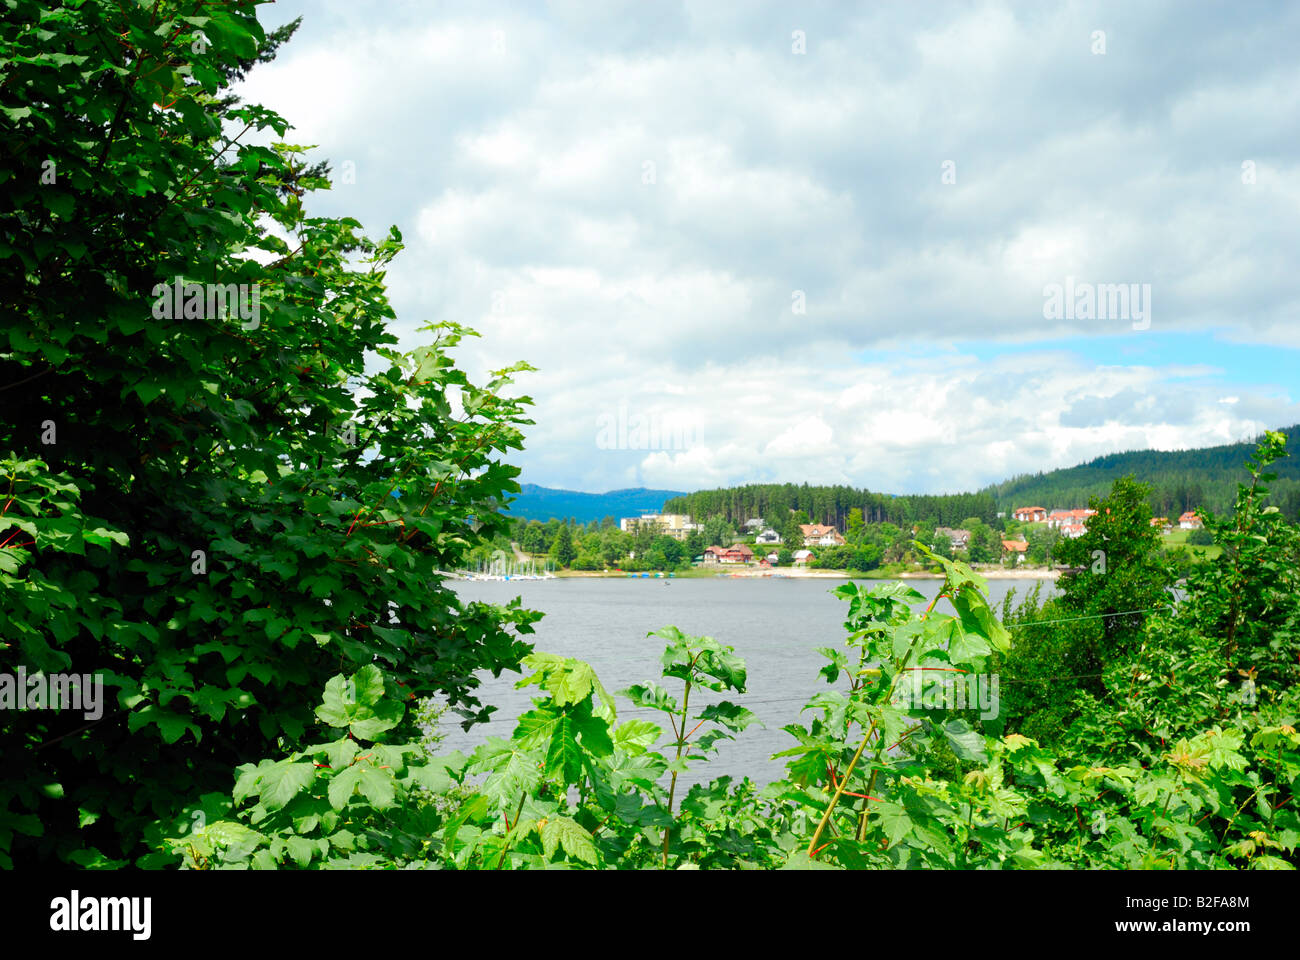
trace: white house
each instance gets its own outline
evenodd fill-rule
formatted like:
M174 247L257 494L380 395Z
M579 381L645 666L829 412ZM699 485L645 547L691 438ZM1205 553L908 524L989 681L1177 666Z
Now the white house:
M756 544L773 545L781 543L781 537L773 529L765 529L756 538Z
M800 528L804 537L804 546L809 547L817 545L824 546L844 545L847 541L831 526L816 524L801 524Z

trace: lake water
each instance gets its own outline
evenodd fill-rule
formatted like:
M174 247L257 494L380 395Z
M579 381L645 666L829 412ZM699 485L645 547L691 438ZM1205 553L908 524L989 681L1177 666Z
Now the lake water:
M664 714L636 707L615 692L635 683L655 680L681 702L682 682L660 677L663 640L646 634L672 624L691 635L708 635L733 648L747 661L748 681L746 694L725 696L753 711L765 726L753 725L732 740L719 741L720 750L709 763L698 763L678 782L689 784L728 774L765 783L783 777L785 759L771 760L771 755L797 743L782 727L798 720L801 707L815 693L831 689L817 673L825 661L817 647L844 648L846 603L829 592L844 580L814 579L559 579L539 581L458 582L452 585L464 598L500 604L519 596L526 607L546 613L529 639L537 650L586 660L615 699L619 721L632 717L657 721L671 737ZM479 699L499 708L491 721L464 733L450 714L442 722L447 738L439 752L458 749L467 753L490 735L509 737L519 714L530 708L539 688L514 689L520 675L508 673L496 679L485 673ZM989 580L989 600L997 607L1011 588L1022 598L1038 580ZM940 580L912 580L908 583L931 600L941 584ZM709 691L692 691L691 710L724 698ZM1053 581L1045 581L1040 596L1045 599L1053 590ZM951 612L946 600L936 609ZM836 687L847 686L842 675Z

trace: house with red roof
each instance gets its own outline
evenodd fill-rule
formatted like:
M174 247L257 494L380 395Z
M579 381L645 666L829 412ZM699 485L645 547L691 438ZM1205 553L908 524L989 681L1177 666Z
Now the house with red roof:
M742 563L747 564L753 560L754 554L753 549L742 543L736 543L725 552L723 562Z
M744 544L738 543L730 547L711 546L705 549L702 562L708 564L718 563L723 564L748 564L753 560L754 554L751 548Z
M1079 508L1068 510L1054 510L1046 519L1048 528L1061 530L1064 535L1074 536L1081 535L1088 518L1095 515L1096 511L1089 508ZM1071 528L1071 533L1065 534L1065 528Z
M1001 541L1003 550L1015 557L1015 562L1020 563L1026 558L1029 547L1029 542L1022 540L1004 540Z

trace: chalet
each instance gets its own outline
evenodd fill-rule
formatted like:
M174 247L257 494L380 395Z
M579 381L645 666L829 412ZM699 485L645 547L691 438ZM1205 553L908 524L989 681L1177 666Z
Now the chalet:
M746 564L752 561L754 557L754 553L752 549L743 543L736 543L726 551L723 562L744 563Z
M1047 519L1048 513L1045 508L1037 506L1026 507L1018 508L1013 511L1013 518L1022 522L1041 522Z
M828 546L843 545L847 542L833 527L819 524L801 524L800 528L803 535L805 547L818 546Z
M1083 523L1077 522L1069 522L1060 524L1057 528L1058 532L1064 537L1073 539L1083 536L1086 531L1086 527Z
M756 538L756 543L763 545L773 545L781 543L781 536L771 529L764 529Z
M737 543L730 547L710 546L704 552L702 562L706 564L747 564L753 560L754 554L750 547L744 544Z
M970 531L966 530L943 527L936 527L935 532L936 536L945 536L949 538L953 550L966 550L969 544L970 535Z
M793 565L798 566L808 566L813 558L813 554L811 550L804 549L804 550L795 551L793 561Z
M1197 516L1194 511L1187 511L1180 515L1179 520L1179 528L1185 530L1192 530L1203 529L1204 525L1200 517Z

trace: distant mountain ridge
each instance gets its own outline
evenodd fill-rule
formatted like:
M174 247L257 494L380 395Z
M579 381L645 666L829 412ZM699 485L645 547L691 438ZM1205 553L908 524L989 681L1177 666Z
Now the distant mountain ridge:
M520 493L510 505L507 511L511 516L544 522L552 518L564 520L571 519L584 523L601 520L608 516L618 518L659 511L667 500L685 495L681 491L628 488L598 494L544 487L536 484L522 484Z

